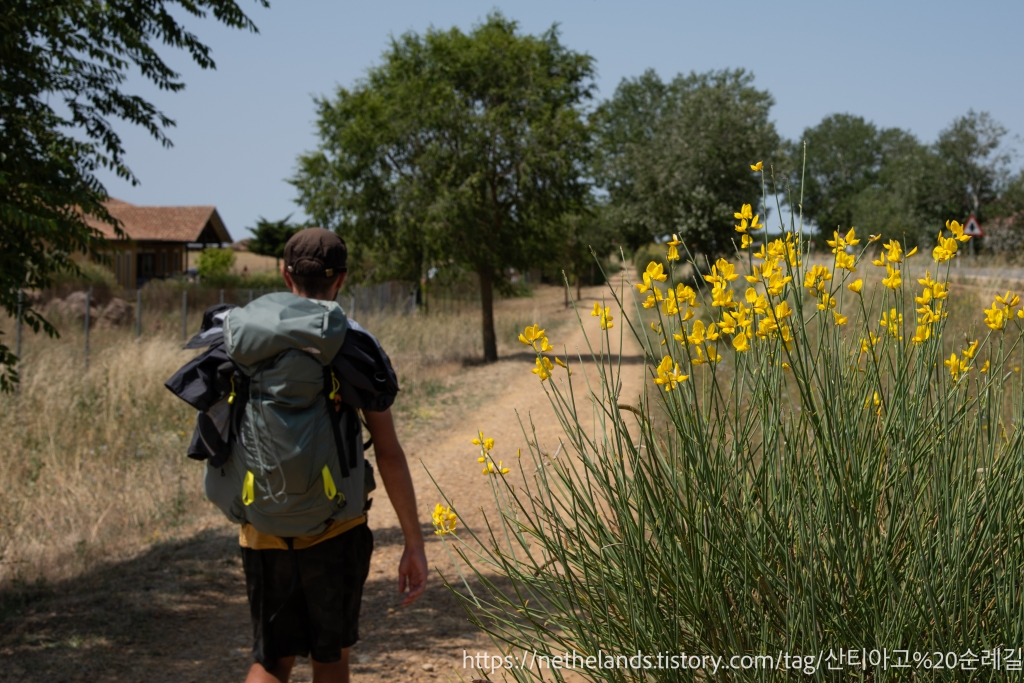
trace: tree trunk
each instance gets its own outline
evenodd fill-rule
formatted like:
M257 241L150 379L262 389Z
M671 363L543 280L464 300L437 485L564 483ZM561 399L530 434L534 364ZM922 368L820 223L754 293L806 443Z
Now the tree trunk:
M494 325L493 296L493 272L487 267L480 267L478 271L481 295L482 330L484 357L484 362L495 362L497 358L496 337Z

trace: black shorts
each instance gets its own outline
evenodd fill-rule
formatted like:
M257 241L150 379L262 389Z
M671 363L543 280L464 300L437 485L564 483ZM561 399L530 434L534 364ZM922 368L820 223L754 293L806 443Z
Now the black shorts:
M254 634L253 652L256 661L269 669L281 658L292 656L308 656L320 663L338 662L344 649L358 642L358 621L363 586L368 575L374 537L366 524L362 524L335 537L301 550L257 550L241 548Z

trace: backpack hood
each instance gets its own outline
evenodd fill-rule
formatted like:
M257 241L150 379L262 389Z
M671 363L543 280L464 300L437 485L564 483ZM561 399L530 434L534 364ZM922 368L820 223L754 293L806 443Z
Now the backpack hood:
M347 317L337 302L304 298L289 292L279 292L260 297L246 306L230 309L224 321L225 347L230 358L246 370L287 350L301 350L312 354L325 366L329 364L341 348L348 328Z

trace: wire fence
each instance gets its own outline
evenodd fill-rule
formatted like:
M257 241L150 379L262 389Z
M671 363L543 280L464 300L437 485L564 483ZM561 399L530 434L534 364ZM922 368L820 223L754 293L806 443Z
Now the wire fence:
M13 322L15 329L15 356L22 358L23 332L21 313L27 303L57 325L62 332L81 329L84 364L88 370L91 333L97 330L117 330L140 339L145 334L179 334L183 344L198 331L203 312L215 304L231 304L243 306L262 296L274 292L287 291L282 288L216 289L194 286L168 285L131 290L114 290L104 287L27 294L19 291L18 314ZM480 308L480 295L475 283L417 285L394 281L344 288L335 299L352 319L382 315L424 315L457 314Z

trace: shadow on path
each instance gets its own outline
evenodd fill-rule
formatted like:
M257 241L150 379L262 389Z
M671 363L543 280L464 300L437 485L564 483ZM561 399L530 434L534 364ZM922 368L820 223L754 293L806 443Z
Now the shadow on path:
M156 544L132 559L100 566L75 579L34 587L17 586L0 592L0 681L203 681L242 681L251 662L250 624L236 531L229 527L203 531L187 539ZM376 550L371 574L364 588L360 642L353 650L353 672L358 680L404 679L446 680L461 663L462 649L475 652L490 646L468 621L462 607L433 570L424 597L410 608L401 608L393 559L401 554L402 536L398 528L382 528L374 530ZM309 680L308 663L296 667L294 681ZM427 542L430 546L441 543L431 532ZM460 671L467 680L472 672Z

